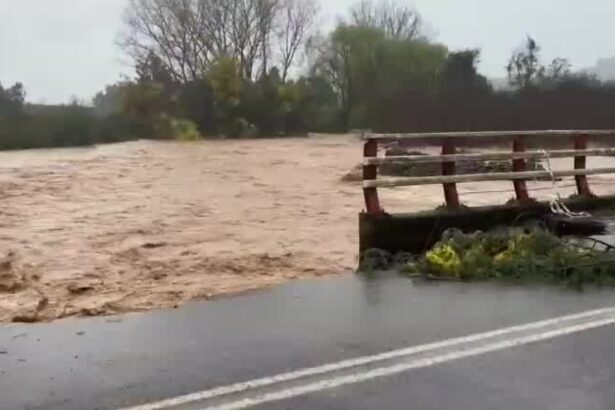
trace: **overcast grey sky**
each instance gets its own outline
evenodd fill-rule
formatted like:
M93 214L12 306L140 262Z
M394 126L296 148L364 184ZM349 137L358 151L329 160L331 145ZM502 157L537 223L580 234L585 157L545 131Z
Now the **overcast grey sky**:
M122 25L122 12L128 0L0 0L0 82L5 85L20 81L26 85L29 101L51 103L66 102L73 96L88 100L106 84L119 80L122 75L131 75L131 69L115 42ZM454 49L472 47L482 48L481 71L491 77L503 77L505 64L510 54L523 40L526 35L533 35L542 46L545 60L559 56L569 58L576 68L592 67L598 58L615 56L615 0L416 0L412 2L432 28L436 39ZM356 0L322 0L323 30L333 23L336 15L342 14Z

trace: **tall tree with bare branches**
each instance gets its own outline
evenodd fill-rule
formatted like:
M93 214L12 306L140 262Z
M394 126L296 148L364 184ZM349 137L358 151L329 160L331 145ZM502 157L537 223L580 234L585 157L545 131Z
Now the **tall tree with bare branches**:
M126 29L121 43L138 64L154 54L160 59L176 81L184 83L199 78L219 59L229 57L236 61L244 78L252 79L267 72L275 57L279 57L283 72L287 73L297 57L300 48L311 27L317 9L310 0L130 0L125 17Z
M285 82L300 49L303 47L310 34L319 11L318 5L314 1L308 0L282 0L282 6L280 22L277 29L277 33L280 57L280 62L282 77L282 81Z
M392 0L380 0L378 3L373 0L361 0L352 7L350 11L350 24L353 25L374 28L382 30L390 38L394 40L413 40L419 38L423 35L423 23L420 14L411 6L400 4Z
M196 77L197 73L201 71L208 57L208 53L203 53L194 36L193 1L189 0L131 0L125 16L127 30L122 40L122 44L137 63L142 63L153 54L158 56L177 81L186 82Z

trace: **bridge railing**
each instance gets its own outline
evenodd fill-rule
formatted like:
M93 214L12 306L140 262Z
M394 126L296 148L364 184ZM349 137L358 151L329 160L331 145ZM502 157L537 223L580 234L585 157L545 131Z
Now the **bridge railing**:
M513 184L516 198L520 202L532 201L525 181L537 179L574 177L579 195L589 197L593 196L586 176L604 174L615 174L615 167L587 169L587 156L615 156L615 148L588 148L588 142L593 139L598 139L615 144L615 130L549 130L547 131L508 131L395 134L363 134L364 141L363 184L366 212L372 215L384 213L378 197L378 188L442 184L445 202L449 208L459 208L461 204L457 188L457 183L489 181L509 181ZM379 178L379 168L386 165L423 164L435 164L440 164L441 175L409 177ZM512 164L512 172L496 172L469 174L456 174L456 164L460 161L482 161L484 160L510 160ZM379 157L380 148L396 144L403 146L419 142L423 146L441 146L441 155L404 156ZM527 171L527 159L568 158L574 158L574 165L569 170L547 171ZM478 153L458 153L456 149L469 141L479 146L482 141L491 143L496 142L510 144L510 151L497 151ZM571 149L526 150L526 143L538 138L559 143L546 145L556 145L570 141Z

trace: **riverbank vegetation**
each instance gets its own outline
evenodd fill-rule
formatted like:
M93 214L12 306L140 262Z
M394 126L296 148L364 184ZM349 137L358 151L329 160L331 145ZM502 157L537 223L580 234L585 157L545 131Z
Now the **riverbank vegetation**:
M528 37L511 57L502 75L507 74L508 86L497 90L477 69L481 50L451 50L431 36L417 9L389 0L357 1L329 32L319 32L319 4L310 0L190 0L184 1L130 0L126 13L120 44L135 66L135 77L109 85L89 102L56 106L28 105L23 84L0 87L0 149L85 145L145 138L193 140L204 137L244 138L301 135L311 132L344 132L354 129L372 129L378 131L421 131L586 128L615 128L615 118L609 109L615 102L615 84L601 82L589 74L574 71L563 57L543 63L538 42Z

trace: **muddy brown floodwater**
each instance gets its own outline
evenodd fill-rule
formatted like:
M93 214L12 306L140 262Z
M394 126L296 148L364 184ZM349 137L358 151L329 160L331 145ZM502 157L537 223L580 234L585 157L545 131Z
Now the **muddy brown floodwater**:
M142 141L86 148L0 152L0 307L0 321L46 321L74 315L101 315L179 306L185 301L245 291L297 278L339 274L353 270L357 263L357 215L363 207L360 184L341 180L361 159L361 143L353 136L319 136L315 137L249 141L208 141L193 143ZM443 202L440 186L386 190L380 194L387 211L430 209ZM502 203L511 197L510 193L463 196L468 204ZM510 189L507 183L463 184L461 191ZM602 178L596 192L606 192L614 179ZM566 195L572 192L570 187L560 189Z

